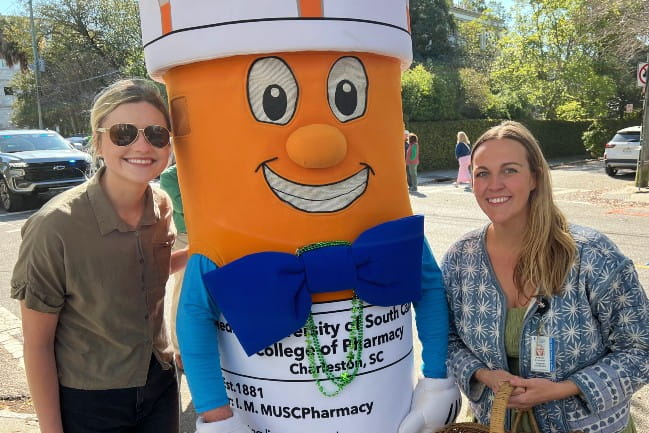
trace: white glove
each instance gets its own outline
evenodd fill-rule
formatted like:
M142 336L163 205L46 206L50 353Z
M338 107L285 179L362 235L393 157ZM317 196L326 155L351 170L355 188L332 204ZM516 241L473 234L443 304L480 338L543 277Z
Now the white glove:
M238 413L234 412L232 417L219 421L207 423L204 422L202 417L198 417L196 424L196 433L250 433L251 429L245 424Z
M460 410L461 404L461 398L459 390L455 382L452 378L440 379L424 378L420 378L413 394L410 412L404 419L399 428L398 433L432 433L444 426L453 422L456 418Z

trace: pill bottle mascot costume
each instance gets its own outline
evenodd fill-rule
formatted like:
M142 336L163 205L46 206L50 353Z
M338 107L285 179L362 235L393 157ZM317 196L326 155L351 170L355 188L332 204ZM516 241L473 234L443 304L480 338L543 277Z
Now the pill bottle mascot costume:
M174 147L191 249L178 309L177 330L184 367L197 413L198 432L331 433L415 433L440 427L456 418L459 394L452 380L446 376L447 320L446 303L439 270L423 235L423 216L412 216L403 163L400 74L412 61L407 0L139 0L147 67L152 77L166 84L173 121ZM422 347L423 377L415 384L411 304L414 308Z

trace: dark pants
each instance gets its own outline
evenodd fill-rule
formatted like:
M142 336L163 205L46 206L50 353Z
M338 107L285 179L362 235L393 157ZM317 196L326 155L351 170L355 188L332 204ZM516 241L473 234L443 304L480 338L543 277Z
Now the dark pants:
M174 368L163 370L156 358L152 357L145 386L132 388L101 390L81 390L60 386L61 413L64 433L179 433L179 406L178 387Z

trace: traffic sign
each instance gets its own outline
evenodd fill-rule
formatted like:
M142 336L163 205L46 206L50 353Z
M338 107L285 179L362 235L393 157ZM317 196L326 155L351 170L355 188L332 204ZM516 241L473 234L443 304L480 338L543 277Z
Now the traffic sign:
M647 75L649 63L643 62L642 63L638 63L637 78L637 85L641 87L645 87L647 80Z

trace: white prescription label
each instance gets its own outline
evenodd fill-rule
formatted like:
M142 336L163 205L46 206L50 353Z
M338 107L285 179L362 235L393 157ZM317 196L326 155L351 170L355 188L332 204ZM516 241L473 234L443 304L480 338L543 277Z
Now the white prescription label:
M352 382L333 398L322 395L313 376L306 348L304 328L248 358L222 315L219 320L218 327L222 370L231 407L242 415L253 433L355 433L359 432L394 433L409 410L414 383L413 347L411 303L389 307L365 306L363 313L363 350L359 360L347 361L348 352L355 350L353 341L349 337L351 310L351 300L313 304L312 313L322 353L327 363L326 367L316 364L316 372L322 386L328 391L335 391L335 387L327 378L324 368L337 377L346 371L351 372L357 364L358 372ZM259 319L259 326L263 326L263 321Z

